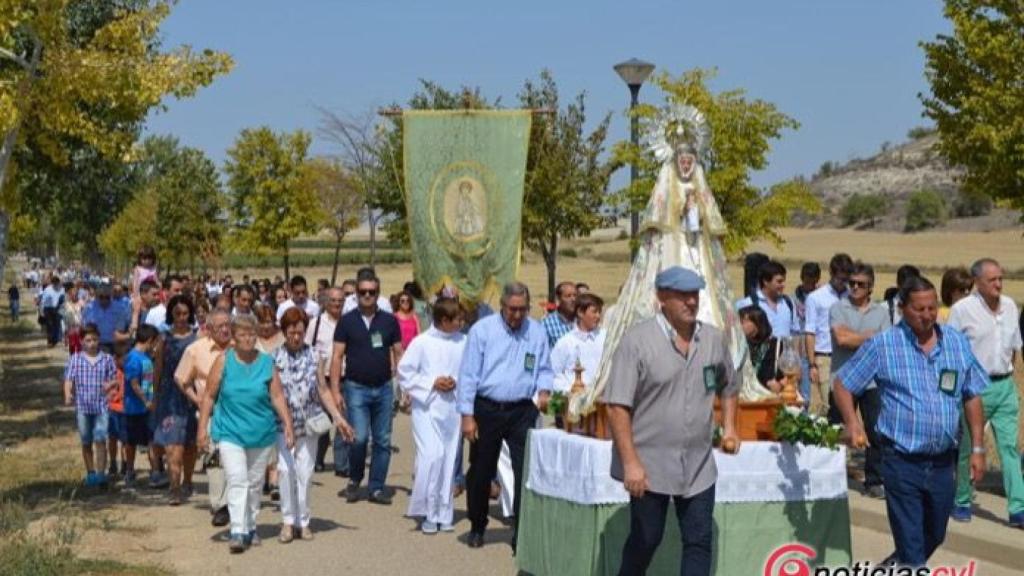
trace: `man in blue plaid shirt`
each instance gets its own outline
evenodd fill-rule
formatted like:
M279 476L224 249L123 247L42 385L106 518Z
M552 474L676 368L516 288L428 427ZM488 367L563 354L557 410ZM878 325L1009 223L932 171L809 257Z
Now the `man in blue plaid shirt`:
M903 319L898 325L869 339L835 375L833 395L854 447L866 447L866 435L854 408L853 396L860 396L872 381L876 382L883 399L877 428L882 454L882 471L889 521L896 548L895 556L901 565L923 566L944 539L949 516L954 502L956 466L962 407L973 438L978 439L972 447L970 470L972 482L980 479L985 468L982 407L979 395L989 383L987 374L977 361L965 336L954 329L937 324L937 296L934 286L926 278L913 278L900 287L900 302Z
M547 314L541 322L549 341L549 345L552 349L556 342L575 328L577 291L575 283L562 281L556 288L555 292L557 299L557 309Z

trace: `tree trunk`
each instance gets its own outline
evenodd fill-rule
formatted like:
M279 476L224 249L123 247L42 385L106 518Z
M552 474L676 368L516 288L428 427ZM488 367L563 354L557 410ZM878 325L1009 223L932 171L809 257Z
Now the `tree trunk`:
M31 35L33 40L33 47L27 68L22 64L25 75L18 88L18 95L14 102L23 102L28 101L29 91L36 77L42 53L42 45L34 31ZM20 126L20 119L16 117L14 126L4 135L3 141L0 145L0 192L4 189L9 172L10 163L17 140ZM6 210L0 210L0 283L3 282L7 257L7 245L11 214Z
M370 237L370 267L376 268L376 220L372 206L368 206L368 218Z
M284 267L284 272L285 276L284 279L285 283L290 282L290 257L289 250L286 246L284 253L283 259Z
M337 286L336 282L339 265L340 251L344 234L336 235L336 241L331 279L331 286Z
M0 209L0 284L2 284L6 267L7 259L6 248L9 231L10 216L6 210Z
M552 231L549 239L550 245L543 252L547 273L548 294L547 295L548 302L555 302L557 258L558 236L556 232Z

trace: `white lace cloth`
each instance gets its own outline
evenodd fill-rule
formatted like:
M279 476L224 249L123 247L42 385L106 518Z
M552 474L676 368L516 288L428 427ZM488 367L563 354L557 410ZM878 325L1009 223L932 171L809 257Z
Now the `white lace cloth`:
M769 442L744 442L738 455L727 455L715 450L714 455L718 471L716 487L716 502L773 502L842 499L847 498L846 451ZM629 497L621 483L610 476L612 443L552 429L538 429L531 432L526 487L536 493L585 505L628 503Z

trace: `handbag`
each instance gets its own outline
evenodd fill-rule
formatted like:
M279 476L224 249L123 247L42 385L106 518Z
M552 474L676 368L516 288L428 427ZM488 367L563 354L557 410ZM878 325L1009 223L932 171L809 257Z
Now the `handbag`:
M306 433L311 436L320 436L329 432L333 425L333 424L329 416L326 412L321 411L315 416L306 419L305 424Z

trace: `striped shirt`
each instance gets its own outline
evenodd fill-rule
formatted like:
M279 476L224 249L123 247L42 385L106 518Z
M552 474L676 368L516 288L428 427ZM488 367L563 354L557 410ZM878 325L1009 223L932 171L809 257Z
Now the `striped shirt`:
M963 334L946 326L936 325L937 341L931 352L926 354L918 344L911 328L901 321L896 327L873 336L834 375L853 395L859 396L873 380L877 383L883 399L877 427L878 433L891 441L899 452L909 454L941 454L958 446L962 402L981 393L989 383L988 376L973 354L968 341ZM940 384L947 386L947 392L941 389Z
M64 380L72 382L76 404L77 412L83 414L101 414L107 411L107 401L104 389L104 384L116 379L116 366L112 356L101 351L95 363L89 361L83 351L71 356L65 370Z

